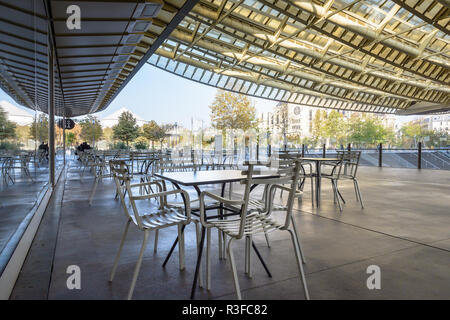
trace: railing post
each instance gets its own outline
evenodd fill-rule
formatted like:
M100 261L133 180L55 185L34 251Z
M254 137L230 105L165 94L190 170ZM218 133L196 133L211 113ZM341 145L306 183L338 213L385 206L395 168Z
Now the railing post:
M271 146L269 143L268 148L268 155L270 158L271 154Z
M421 169L421 164L422 160L421 162L422 154L422 144L420 141L418 144L418 169Z
M326 156L326 144L323 144L323 148L322 153L323 158L327 157Z
M379 146L379 151L378 166L381 167L382 167L382 143L380 143Z
M305 144L302 144L302 152L301 153L302 157L304 157L305 151Z
M256 146L256 159L259 160L259 141Z

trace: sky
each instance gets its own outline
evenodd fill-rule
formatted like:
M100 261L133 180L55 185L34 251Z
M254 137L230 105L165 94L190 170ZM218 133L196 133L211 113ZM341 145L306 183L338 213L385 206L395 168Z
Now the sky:
M146 120L154 120L158 123L177 123L187 128L191 129L191 117L194 117L194 126L198 127L202 120L205 127L208 127L210 123L210 115L209 105L213 102L217 89L213 87L190 80L181 77L159 69L146 63L113 101L106 110L94 114L101 119L110 114L122 108L126 108L142 118ZM271 111L277 103L273 101L251 97L255 105L258 114ZM16 105L13 99L0 89L0 101L5 100ZM400 122L409 121L413 119L410 117L399 117Z

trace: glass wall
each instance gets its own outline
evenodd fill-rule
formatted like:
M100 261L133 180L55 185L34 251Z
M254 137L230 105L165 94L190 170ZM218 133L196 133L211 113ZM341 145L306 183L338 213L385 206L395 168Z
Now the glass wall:
M29 22L28 28L24 28L24 37L34 39L34 42L25 41L21 43L21 47L7 46L0 53L0 57L14 67L15 55L19 55L26 60L29 65L33 65L34 73L24 72L22 76L27 78L28 87L22 88L34 105L34 109L27 108L22 106L0 89L0 258L0 274L4 271L5 265L16 246L41 200L49 186L49 122L48 115L40 110L38 106L46 106L48 77L47 38L46 34L47 22L36 15L33 20ZM43 8L35 8L35 10L43 10Z

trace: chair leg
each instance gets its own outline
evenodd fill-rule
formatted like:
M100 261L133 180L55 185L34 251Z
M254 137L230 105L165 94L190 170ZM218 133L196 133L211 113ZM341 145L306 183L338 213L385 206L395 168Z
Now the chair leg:
M227 236L226 234L222 232L222 239L223 237L222 242L223 243L222 246L223 251L222 253L222 257L225 261L227 257L226 256L226 242Z
M359 197L357 189L356 182L357 181L353 180L355 193L356 198L356 202L359 202Z
M314 207L314 180L312 176L311 178L311 195L312 207Z
M179 259L179 268L181 271L185 269L185 263L184 259L185 255L184 253L185 249L184 236L184 232L182 229L183 224L178 224L178 235Z
M291 222L293 226L293 230L295 235L297 245L299 249L300 254L302 262L305 264L306 263L305 260L302 247L301 245L300 238L298 235L298 234L294 218L292 214L291 215Z
M206 243L206 288L209 292L210 289L211 281L211 234L211 228L207 228L206 231Z
M271 248L268 234L265 230L264 232L265 238L267 245L268 248L270 248L270 246Z
M159 231L157 228L155 231L154 246L154 251L156 254L158 246L158 241Z
M92 201L94 196L96 192L97 184L98 186L98 180L99 180L96 176L95 180L94 185L89 198L89 205L92 205Z
M363 208L364 210L364 206L360 190L359 185L356 179L353 181L355 182L358 193L359 198L362 210Z
M338 188L338 180L334 181L336 182L336 187L337 193L340 198L342 202L343 203L345 204L346 203L345 200L340 192Z
M300 259L299 248L297 247L294 233L291 229L286 230L290 233L292 242L293 244L295 254L300 277L302 281L305 296L307 300L310 300L309 292L307 287L306 280L303 268L303 264L302 264Z
M197 222L194 220L196 232L197 250L197 256L198 254L200 249L201 233L201 225ZM199 287L203 288L203 283L202 268L200 264L199 269L198 277L199 279Z
M145 230L144 233L144 239L141 248L137 263L135 269L133 276L132 282L130 287L127 299L131 300L134 290L136 282L140 269L142 261L143 256L145 251L148 240L149 232L149 230Z
M331 181L333 192L333 203L336 204L336 190L335 185L332 179Z
M331 181L332 181L334 191L334 195L337 201L340 211L341 213L342 211L342 207L339 197L338 193L336 180L332 179Z
M113 268L110 275L110 279L109 282L111 282L113 281L120 256L123 248L124 243L128 230L131 220L128 220L126 224L125 229L122 236L118 252L114 261Z
M247 237L246 237L248 242L247 259L247 276L250 278L252 278L252 266L251 262L252 242L252 235L251 235Z
M234 257L232 249L232 241L235 239L231 238L229 239L227 250L230 261L232 271L233 281L237 297L238 300L242 300L239 283L238 279L237 274Z
M222 236L222 231L218 229L217 228L218 234L218 244L219 256L219 260L223 259L223 252L222 245L223 247Z

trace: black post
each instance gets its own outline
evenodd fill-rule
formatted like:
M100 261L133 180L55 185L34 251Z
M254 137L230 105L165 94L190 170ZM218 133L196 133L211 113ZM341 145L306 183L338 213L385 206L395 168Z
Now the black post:
M55 187L55 127L54 129L55 123L54 121L55 117L55 94L54 61L54 55L55 53L50 41L49 40L48 53L48 117L49 115L48 122L49 122L48 129L48 135L49 157L49 180L51 187Z
M301 154L303 158L305 154L305 144L302 144L302 151Z
M258 141L256 148L256 159L259 160L259 143Z
M382 143L380 143L379 146L379 151L378 166L381 167L382 167Z
M422 144L420 141L418 144L418 169L421 169L421 164L422 160L421 162L422 154Z
M270 158L271 154L271 146L269 143L268 148L268 155Z
M326 144L323 144L323 148L322 157L325 158L326 156Z

